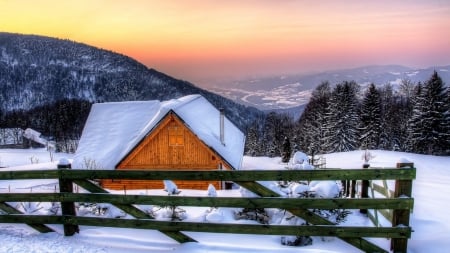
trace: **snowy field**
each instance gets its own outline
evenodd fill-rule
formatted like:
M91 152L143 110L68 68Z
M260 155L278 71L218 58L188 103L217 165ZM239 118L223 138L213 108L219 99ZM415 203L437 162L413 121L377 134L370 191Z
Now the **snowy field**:
M298 248L280 245L280 236L243 235L185 232L199 242L179 244L156 231L142 230L90 227L80 227L81 233L71 237L63 237L62 225L50 225L57 233L40 234L25 225L11 224L0 224L0 252L22 253L37 252L129 252L133 253L150 252L182 252L193 253L202 252L206 253L215 252L223 253L240 252L256 252L260 253L279 252L361 252L338 239L324 241L319 237L313 237L313 245ZM438 157L386 151L371 151L375 158L370 162L373 167L394 167L397 161L404 158L414 163L417 169L417 177L413 185L413 196L415 200L414 210L411 216L411 225L414 231L408 245L409 252L449 252L450 246L450 217L447 210L450 206L450 157ZM31 149L29 150L0 150L0 166L0 170L43 169L51 169L56 167L55 162L51 163L49 153L41 149ZM14 191L19 192L29 192L35 190L52 189L55 182L51 180L32 180L27 181L0 181L0 192ZM360 168L362 163L361 157L362 151L325 155L328 168ZM280 162L280 158L255 157L244 157L243 169L280 169L285 167ZM206 218L205 208L185 207L189 220L201 221ZM366 225L370 222L355 210L347 220L346 224L361 225ZM248 222L234 220L231 208L222 208L221 213L221 219L225 222ZM182 190L181 195L201 195L206 196L206 191L196 191ZM230 191L218 191L218 196L231 196L240 194L237 189ZM375 239L379 246L389 249L389 241L385 239ZM70 155L62 154L55 154L55 160L65 157L71 159ZM157 195L159 190L154 190Z

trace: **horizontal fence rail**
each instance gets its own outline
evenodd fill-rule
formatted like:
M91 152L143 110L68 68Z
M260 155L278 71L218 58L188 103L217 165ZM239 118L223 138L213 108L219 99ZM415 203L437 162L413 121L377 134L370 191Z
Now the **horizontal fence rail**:
M410 180L415 179L416 171L408 168L402 168L382 169L372 168L370 170L352 169L301 170L256 170L234 171L206 171L192 170L188 171L170 170L159 171L137 170L48 170L0 171L0 180L39 179L66 179L70 180L83 179L105 179L166 180L216 180L233 181L237 182L242 181L293 181L302 180L306 181L319 180L377 180L381 179L398 180Z
M0 180L58 179L60 192L48 193L0 193L0 209L7 214L0 215L0 223L26 223L41 232L53 231L44 224L64 224L64 235L71 235L79 231L78 225L149 229L155 229L180 242L196 241L181 231L277 235L334 236L366 252L387 252L386 250L366 240L365 237L384 238L392 238L394 252L406 252L406 243L411 234L412 229L409 225L409 213L413 208L414 200L408 192L416 175L416 170L411 167L356 169L296 170L257 170L235 171L208 171L192 170L188 171L146 170L73 170L65 168L54 170L0 171ZM147 213L140 209L138 205L216 207L247 208L276 208L286 210L308 222L308 226L254 224L208 223L180 221L182 222L156 220ZM195 180L232 181L260 196L258 197L207 197L113 194L97 185L95 181L100 179L157 180ZM395 180L402 190L389 192L389 196L362 198L286 198L256 182L259 181L312 181L315 180L361 180L365 183L369 180ZM393 214L392 227L339 226L311 211L315 209L327 210L336 209L385 210ZM76 202L83 203L110 203L130 215L131 218L82 217L76 215L75 206ZM61 202L62 215L26 215L15 209L10 204L19 202ZM73 193L72 184L76 184L90 193Z
M200 197L178 196L159 196L137 195L105 194L81 193L36 193L32 194L26 193L9 193L5 194L0 194L0 201L5 202L86 202L101 203L124 204L137 204L167 206L171 205L178 206L222 207L268 208L274 207L282 209L294 209L298 208L319 209L359 209L363 208L372 209L411 209L413 206L413 199L409 198L379 199L352 199L330 198L322 198L318 199L312 198L261 198L257 197L251 198L225 197Z
M64 216L10 215L8 216L0 216L0 222L17 223L21 223L25 222L32 223L61 224L114 227L127 228L150 229L166 231L188 231L205 232L226 233L249 234L274 235L330 236L347 237L358 237L362 234L368 237L383 238L409 238L411 234L411 230L407 227L391 228L393 227L378 228L374 227L330 226L295 226L273 225L240 224L237 227L236 224L216 223L188 222L159 221L155 220L135 219L121 219L107 218Z

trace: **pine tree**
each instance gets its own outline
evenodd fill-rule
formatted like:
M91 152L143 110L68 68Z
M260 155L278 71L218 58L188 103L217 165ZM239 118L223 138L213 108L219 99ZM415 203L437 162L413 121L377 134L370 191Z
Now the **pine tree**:
M255 156L260 155L261 151L261 145L260 143L258 129L257 125L253 125L248 129L247 134L245 147L246 151L246 155Z
M290 159L292 150L291 148L291 144L288 137L286 136L284 139L282 146L282 151L281 156L283 164L284 163L288 163Z
M300 149L312 155L326 152L324 145L324 140L325 136L324 132L327 125L326 118L328 108L331 95L331 89L328 82L322 82L312 93L311 98L298 122L298 130L297 130L300 141Z
M446 134L447 132L446 138L446 142L445 140L444 144L446 147L444 155L450 155L450 136L449 138L450 132L450 89L448 86L446 89L446 99L444 104L446 108L445 116L444 131Z
M417 85L408 79L403 79L400 86L400 90L399 94L400 98L400 110L396 122L398 127L399 125L400 130L398 134L399 144L399 150L404 151L408 151L410 145L408 135L409 137L408 127L409 121L412 115L413 107L413 101L415 92Z
M446 155L449 148L450 140L450 134L448 131L449 120L448 111L448 94L443 82L435 70L430 78L425 84L422 91L418 95L409 126L410 140L412 144L412 151L420 153L439 155Z
M356 96L359 86L354 82L348 82L346 81L337 85L333 91L330 101L328 114L327 115L327 124L325 141L325 145L329 152L342 152L354 150L359 146L358 135L358 126L359 122L358 113L358 101Z
M406 151L420 153L420 142L422 122L422 117L421 119L422 112L421 112L423 105L422 84L419 82L414 91L414 94L411 100L412 105L413 104L410 118L408 121L408 133L407 146Z
M294 132L294 125L292 117L287 114L279 114L275 112L270 112L267 116L265 120L264 127L264 133L262 141L266 147L264 154L268 154L272 156L279 155L282 151L282 146L284 139L284 137L289 135Z
M364 98L362 104L360 119L360 129L361 134L360 139L362 149L377 149L379 145L380 140L381 128L381 103L380 96L379 92L373 83L372 83L367 90Z
M381 128L379 148L386 150L405 150L407 137L407 123L411 113L411 100L410 96L412 83L405 81L405 87L400 87L401 93L395 91L391 84L387 84L382 87L379 90L381 102Z
M435 70L433 74L424 87L423 93L424 97L424 106L422 110L422 116L423 120L422 144L425 148L424 150L427 154L444 155L447 148L448 150L449 136L446 127L448 118L446 115L448 104L446 103L447 99L446 89L442 80Z
M281 138L281 128L277 113L273 112L271 112L266 116L264 124L264 134L262 142L266 145L265 146L264 155L268 155L272 157L276 156L274 155L280 153L281 149L278 149L277 140ZM284 132L282 135L285 136Z

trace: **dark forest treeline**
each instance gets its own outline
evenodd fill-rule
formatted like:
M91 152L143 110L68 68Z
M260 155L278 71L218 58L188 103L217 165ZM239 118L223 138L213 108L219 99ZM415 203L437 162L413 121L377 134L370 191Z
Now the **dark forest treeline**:
M300 150L311 155L349 151L361 149L377 149L403 151L425 154L442 155L450 155L450 120L449 103L450 92L436 72L425 82L416 84L404 79L397 91L389 84L379 88L372 84L364 90L355 82L347 81L340 83L333 87L327 82L323 82L313 91L311 99L299 120L295 121L287 115L271 113L259 122L255 122L248 130L247 137L246 155L263 155L278 156L286 151L286 145L291 145L290 150Z
M59 148L58 150L61 151L73 152L77 145L73 146L79 139L91 107L91 103L88 101L80 99L65 99L33 108L29 110L18 109L5 113L0 112L0 128L19 128L23 129L30 128L37 130L44 136L51 140L54 140Z

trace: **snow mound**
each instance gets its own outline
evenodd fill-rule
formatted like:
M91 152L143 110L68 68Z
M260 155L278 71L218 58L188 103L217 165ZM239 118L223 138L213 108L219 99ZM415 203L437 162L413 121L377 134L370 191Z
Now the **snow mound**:
M339 187L335 181L312 181L310 184L310 190L314 192L315 192L316 197L321 198L335 198L339 195L340 191Z
M207 222L215 223L220 222L224 220L224 217L222 212L218 210L213 210L208 214L207 214L205 218Z

